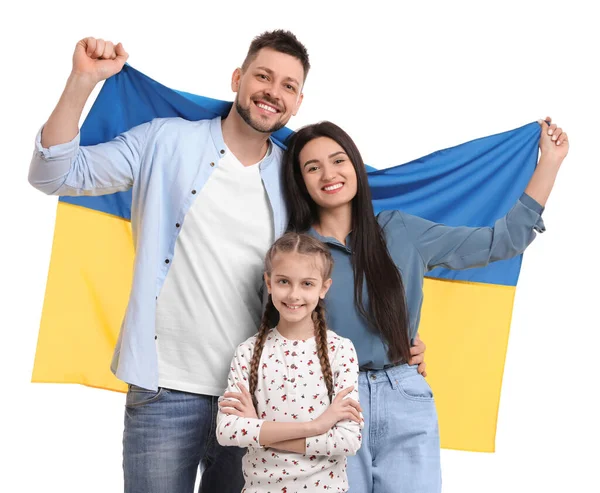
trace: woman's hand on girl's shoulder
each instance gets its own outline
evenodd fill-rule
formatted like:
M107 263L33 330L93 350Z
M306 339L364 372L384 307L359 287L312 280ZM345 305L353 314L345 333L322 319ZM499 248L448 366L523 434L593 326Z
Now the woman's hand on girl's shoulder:
M328 432L334 425L343 420L350 420L360 424L363 420L360 414L362 410L359 403L355 400L351 398L346 398L347 395L354 390L354 385L339 392L336 396L331 404L324 413L314 420L314 424L318 435Z
M219 404L221 412L228 415L234 415L246 418L253 418L258 419L257 413L251 396L249 392L243 384L239 383L236 385L240 389L240 393L232 392L226 392Z

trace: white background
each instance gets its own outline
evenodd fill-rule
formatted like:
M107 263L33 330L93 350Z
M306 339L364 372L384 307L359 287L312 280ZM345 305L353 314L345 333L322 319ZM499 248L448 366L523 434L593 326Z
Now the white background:
M600 108L598 96L598 19L579 2L394 2L394 9L383 3L251 1L139 2L85 2L81 1L11 2L3 8L0 33L2 190L0 194L2 277L0 303L2 397L0 443L3 454L0 490L10 492L114 492L122 490L121 449L124 395L72 385L30 384L30 379L51 248L56 201L37 192L26 183L34 135L55 105L69 72L73 47L80 38L91 35L125 43L131 65L170 87L223 99L231 98L229 82L232 71L242 62L252 37L266 29L287 28L296 33L309 49L312 65L300 114L290 122L292 129L324 118L343 126L357 142L367 163L380 167L403 163L438 149L520 126L549 114L568 131L572 145L544 215L548 231L534 242L526 255L517 293L499 416L496 454L442 451L444 492L569 491L600 492L597 470L600 457L597 399L599 373L594 361L598 344L598 227L597 220L598 166L596 126Z

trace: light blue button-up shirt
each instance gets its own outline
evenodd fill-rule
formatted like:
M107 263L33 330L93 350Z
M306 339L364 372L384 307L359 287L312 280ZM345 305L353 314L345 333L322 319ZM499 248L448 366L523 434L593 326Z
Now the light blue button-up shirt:
M383 230L389 254L402 275L409 318L409 336L412 340L416 335L419 325L423 300L424 274L439 266L455 270L486 266L491 262L507 259L522 253L535 237L537 232L546 231L542 217L543 207L527 194L523 194L510 211L496 221L494 227L453 227L435 223L401 211L383 211L376 217ZM308 232L328 245L334 259L333 282L325 299L328 325L340 335L353 340L361 368L380 369L391 363L387 355L387 347L378 332L372 329L354 304L354 277L351 256L351 236L346 237L345 246L335 238L320 236L312 227ZM363 303L368 307L369 299L365 282L363 288Z
M187 212L227 150L222 135L220 118L192 122L179 118L156 119L132 129L109 142L92 146L79 146L79 134L70 142L44 149L41 144L41 130L36 139L36 147L30 167L29 180L32 185L46 194L69 196L109 194L132 189L131 222L136 253L130 298L122 324L111 367L116 376L125 382L149 389L158 389L158 364L154 337L155 329L156 300L169 270L173 256L177 237ZM260 164L260 173L273 213L275 239L286 230L288 218L281 190L281 149L272 144L272 151Z

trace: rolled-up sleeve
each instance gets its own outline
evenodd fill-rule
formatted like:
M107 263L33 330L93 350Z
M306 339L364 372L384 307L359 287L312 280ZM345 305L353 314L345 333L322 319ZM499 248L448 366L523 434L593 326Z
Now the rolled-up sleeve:
M38 132L35 141L35 146L29 170L29 183L37 189L49 195L77 196L82 195L104 195L130 189L138 173L151 122L133 128L108 142L91 146L80 146L80 133L70 142L46 148L42 146L41 139L43 128Z
M233 415L228 415L222 412L220 408L217 414L217 429L216 431L218 443L223 446L235 446L243 448L251 447L256 448L263 448L259 442L260 431L264 420L253 418L246 418ZM248 389L249 385L249 370L253 352L254 342L254 337L251 342L247 341L239 345L232 361L228 378L228 386L226 392L241 392L236 384L241 383ZM225 399L220 397L219 402Z
M306 438L306 455L323 455L327 456L338 455L356 455L362 443L362 435L361 431L364 425L350 420L343 420L334 425L329 431L321 435ZM353 391L346 397L359 401L358 382L359 369L355 349L351 341L344 338L332 363L332 371L334 379L334 398L341 391L353 385Z
M505 216L497 220L493 227L452 227L432 222L419 217L402 213L401 216L409 236L423 259L427 271L439 266L455 270L484 266L492 262L511 258L522 253L534 239L537 232L545 232L545 226L541 216L544 208L527 194L523 195Z

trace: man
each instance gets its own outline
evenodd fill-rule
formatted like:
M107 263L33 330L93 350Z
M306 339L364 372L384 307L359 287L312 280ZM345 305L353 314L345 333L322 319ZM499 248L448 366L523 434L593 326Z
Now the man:
M124 446L125 491L130 492L192 492L199 464L203 471L200 492L239 492L244 484L240 460L245 450L218 446L214 431L218 397L226 386L229 361L237 345L257 331L262 307L260 295L263 256L273 241L285 231L288 218L280 188L281 150L270 141L270 134L284 126L299 109L303 98L302 88L310 67L306 48L289 32L278 30L254 38L242 67L234 70L231 85L237 97L227 118L192 123L178 118L158 119L136 127L107 143L86 147L78 146L78 123L85 104L96 84L120 71L128 57L122 45L88 37L76 44L72 72L57 106L38 135L29 175L30 184L50 195L103 195L132 188L131 220L136 252L132 287L112 366L117 377L129 384L125 417Z

